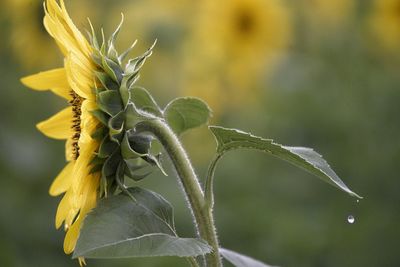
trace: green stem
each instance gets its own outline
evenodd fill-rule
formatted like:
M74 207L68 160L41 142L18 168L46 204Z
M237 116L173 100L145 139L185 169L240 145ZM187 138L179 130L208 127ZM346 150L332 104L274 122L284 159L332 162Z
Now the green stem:
M186 152L177 137L166 123L161 119L155 119L143 122L137 125L136 130L139 131L147 131L151 133L160 141L170 158L175 168L183 186L184 192L188 201L195 220L196 229L198 230L200 237L207 241L214 251L206 255L206 262L208 267L220 267L222 264L218 249L219 249L219 245L212 213L206 205L203 192Z
M213 208L214 202L213 185L214 175L217 161L222 157L222 154L217 153L214 157L209 166L206 179L205 188L205 202L207 208L211 213Z

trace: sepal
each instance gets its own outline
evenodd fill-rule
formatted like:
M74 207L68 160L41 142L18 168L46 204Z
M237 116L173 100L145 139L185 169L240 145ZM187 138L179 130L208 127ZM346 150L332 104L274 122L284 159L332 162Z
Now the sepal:
M123 111L123 106L120 95L117 91L105 91L97 94L97 104L101 110L112 116L114 116L120 112L122 109Z
M96 71L95 74L98 80L100 81L104 88L105 88L108 90L118 90L119 86L108 74L104 72L100 72Z
M112 140L118 143L121 141L124 133L125 116L125 112L123 111L120 112L109 120L108 124L109 130L109 135Z
M102 141L99 147L99 152L98 150L97 156L104 159L110 157L114 151L118 148L118 143L115 142L111 140L109 136L106 136Z
M129 90L130 97L130 101L132 101L136 106L139 109L152 114L158 117L163 117L163 113L161 109L151 95L145 88L138 86L132 86Z
M143 154L136 151L135 150L133 145L132 147L129 141L128 135L130 131L127 131L124 136L121 145L121 154L124 159L133 159L141 157L146 156L147 152Z
M107 114L100 110L94 110L89 112L95 117L105 126L109 125L108 124L108 121L110 117ZM103 126L102 128L104 128Z
M123 71L120 66L119 64L108 58L104 56L102 58L102 65L105 71L113 80L119 84L120 84L123 76Z

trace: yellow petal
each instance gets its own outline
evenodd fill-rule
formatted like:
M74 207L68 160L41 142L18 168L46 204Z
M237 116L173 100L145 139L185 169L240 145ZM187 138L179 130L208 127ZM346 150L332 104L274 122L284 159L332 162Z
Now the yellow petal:
M99 120L90 112L98 109L97 105L95 101L90 99L87 99L82 102L81 110L82 112L81 119L82 129L85 129L84 133L85 132L86 132L90 135L94 133L94 132L99 126Z
M72 161L74 159L74 155L72 143L75 141L71 138L68 138L65 144L65 153L66 161Z
M68 254L72 253L75 247L79 234L81 224L83 216L79 214L78 218L68 230L65 237L64 242L64 251L67 255Z
M79 234L81 224L87 213L91 211L96 205L98 196L97 189L99 184L100 176L99 174L93 174L85 177L85 181L81 181L81 196L79 206L80 204L80 211L79 215L77 219L68 230L64 242L64 250L66 254L70 253L74 250Z
M37 128L44 134L49 137L56 139L65 139L69 138L72 134L71 123L73 117L72 108L68 107L59 112L48 119L37 124Z
M82 199L82 204L81 212L82 214L86 214L92 209L96 206L98 194L97 190L99 186L100 176L100 174L92 174L87 177L88 182L84 190L84 196Z
M42 72L22 78L21 81L24 85L33 89L41 91L48 90L52 90L56 94L66 99L71 99L70 92L71 90L67 79L66 72L64 68L59 68L51 70Z
M67 25L65 26L67 27L71 30L76 40L79 44L81 49L86 55L90 55L92 49L89 43L82 34L77 28L71 19L67 11L63 0L60 1L61 6L61 10L63 15L63 17Z
M80 32L73 23L68 14L65 7L63 1L61 1L61 7L56 0L47 0L46 3L44 23L46 29L49 33L56 41L64 55L66 56L69 52L73 52L81 55L85 57L87 61L91 61L90 57L92 48L89 43Z
M71 184L72 178L72 173L74 164L73 162L69 162L54 180L49 190L50 195L55 196L59 195L62 193L66 192L69 188Z
M68 214L71 208L71 202L70 197L71 199L71 193L69 192L67 192L63 197L58 206L56 214L55 225L57 229L61 227L61 226Z
M92 88L94 85L93 71L90 66L85 64L81 62L79 56L74 53L69 53L65 60L65 66L67 74L68 81L72 89L80 96L86 99L90 98L94 99L94 95L92 92Z
M78 257L78 260L81 267L86 266L86 262L84 258L82 257Z
M80 152L79 156L75 162L73 170L73 180L71 185L71 189L75 195L80 196L80 198L75 198L73 205L77 208L81 208L82 206L81 199L82 201L83 191L85 187L86 187L90 180L88 177L90 170L89 166L90 162L93 158L95 151L97 147L94 141L84 142L80 138L79 142Z

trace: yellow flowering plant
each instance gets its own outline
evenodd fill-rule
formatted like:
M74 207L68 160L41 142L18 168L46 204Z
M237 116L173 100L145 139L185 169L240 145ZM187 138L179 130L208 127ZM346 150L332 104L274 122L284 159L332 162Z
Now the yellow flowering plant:
M45 14L44 23L46 30L54 39L64 56L64 66L22 78L24 85L36 90L50 90L67 101L67 107L55 115L37 125L38 129L49 137L66 141L65 151L67 164L53 182L49 191L52 196L64 194L56 213L56 228L63 226L65 231L64 252L78 259L81 265L85 264L85 258L114 258L168 256L185 257L191 266L222 266L222 257L236 266L268 266L251 258L220 247L213 217L214 198L213 193L214 172L218 162L226 152L242 148L259 150L300 167L355 197L359 197L346 186L321 156L309 148L284 146L239 130L213 126L208 126L217 143L217 150L208 170L205 186L201 186L179 137L183 132L207 123L211 115L211 111L207 104L198 98L186 97L174 99L162 110L148 90L136 85L140 69L151 54L154 45L143 54L127 61L125 59L135 44L121 54L116 51L115 42L123 21L107 41L102 30L99 40L92 26L88 41L70 19L63 1L47 0L44 5ZM180 181L194 219L197 235L191 238L179 237L174 225L172 205L159 194L138 186L127 188L125 179L136 181L146 178L155 167L165 173L159 153L155 154L151 148L152 142L159 142L170 159Z

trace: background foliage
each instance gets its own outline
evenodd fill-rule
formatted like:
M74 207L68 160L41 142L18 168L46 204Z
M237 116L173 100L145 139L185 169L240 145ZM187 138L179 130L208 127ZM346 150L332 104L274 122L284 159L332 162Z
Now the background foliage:
M123 11L126 19L121 36L121 49L138 38L137 52L142 53L157 37L158 41L154 54L144 67L140 84L148 88L163 105L178 95L198 96L207 100L214 111L213 123L250 131L257 135L273 138L280 143L312 147L322 154L347 184L366 199L359 202L287 164L253 151L228 154L222 161L216 173L216 220L222 245L272 264L287 266L397 266L400 262L398 251L400 184L396 170L400 159L399 125L398 121L400 89L400 0L303 0L299 1L265 0L194 1L186 0L134 0L104 1L67 1L70 13L81 29L87 28L86 17L90 17L97 27L103 26L109 34L120 19L119 13ZM62 143L46 138L35 129L35 123L48 117L64 103L49 93L38 94L23 87L18 80L21 76L57 66L61 63L61 56L42 26L42 2L36 0L0 1L0 32L3 37L0 47L0 113L0 173L0 266L77 266L62 251L63 233L54 229L54 217L58 201L48 195L48 186L64 164ZM191 220L173 174L166 178L157 172L142 184L163 195L176 206L176 226L183 236L193 235ZM204 127L184 134L183 140L200 174L204 178L208 161L214 152L214 139ZM168 258L113 261L112 266L187 266L184 260ZM91 261L91 266L109 266L111 261ZM348 224L346 218L350 213L356 217L355 224Z

